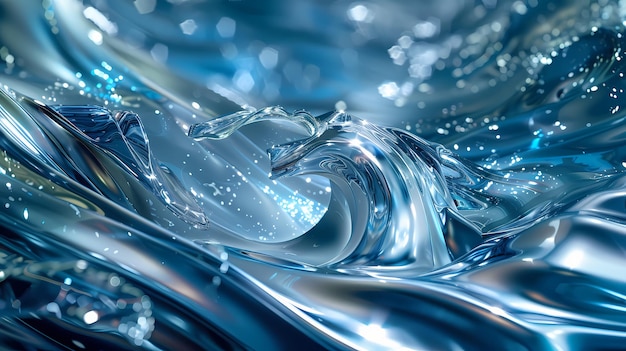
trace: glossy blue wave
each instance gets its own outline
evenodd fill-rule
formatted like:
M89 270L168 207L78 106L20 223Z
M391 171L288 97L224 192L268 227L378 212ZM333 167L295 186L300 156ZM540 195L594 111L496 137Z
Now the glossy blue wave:
M622 1L404 1L262 2L129 1L53 1L0 3L0 244L0 349L82 349L163 350L235 349L476 350L490 349L621 350L626 332L626 281L620 269L626 262L626 128L624 102L624 14Z

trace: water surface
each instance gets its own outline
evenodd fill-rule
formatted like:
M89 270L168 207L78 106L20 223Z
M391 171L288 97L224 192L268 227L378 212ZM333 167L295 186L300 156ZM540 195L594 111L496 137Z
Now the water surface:
M620 269L626 262L626 124L624 120L624 5L622 1L502 1L346 2L319 3L150 1L71 1L1 3L0 38L0 192L2 236L0 240L0 346L4 349L420 349L538 349L561 350L621 349L626 334L625 279Z

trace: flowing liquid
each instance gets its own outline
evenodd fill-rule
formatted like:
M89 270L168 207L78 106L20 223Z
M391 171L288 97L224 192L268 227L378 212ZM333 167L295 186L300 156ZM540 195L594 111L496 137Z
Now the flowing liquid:
M51 0L0 3L0 84L0 206L0 348L5 349L190 349L392 349L396 350L543 349L560 350L623 349L626 335L626 144L623 23L626 15L624 1L468 1L288 3L260 2L207 3L139 0L131 2Z

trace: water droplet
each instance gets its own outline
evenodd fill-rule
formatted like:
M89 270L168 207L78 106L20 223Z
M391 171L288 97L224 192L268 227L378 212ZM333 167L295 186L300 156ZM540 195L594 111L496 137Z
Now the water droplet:
M83 317L83 321L87 324L90 325L95 323L99 320L99 316L97 311L92 310L87 312L86 312Z

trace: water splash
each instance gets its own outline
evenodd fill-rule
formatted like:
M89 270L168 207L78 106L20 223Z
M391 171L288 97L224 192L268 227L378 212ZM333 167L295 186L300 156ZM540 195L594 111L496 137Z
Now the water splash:
M324 8L313 2L253 4L137 1L112 5L105 1L8 2L0 4L0 79L4 85L0 97L0 228L0 307L4 312L0 342L2 348L205 349L491 349L621 349L625 335L624 304L625 196L623 3L619 1L492 1L358 2L337 0ZM314 111L289 113L280 108L253 109L274 104Z
M478 229L459 216L445 182L436 147L418 138L399 130L381 128L341 112L328 113L315 118L305 112L289 114L280 108L274 107L255 112L233 114L190 127L189 135L195 138L225 138L243 125L264 120L280 118L297 123L310 133L311 137L272 147L268 152L271 163L271 177L277 177L313 174L325 176L331 180L334 198L331 204L341 204L348 209L330 208L331 212L346 212L351 218L348 233L334 233L349 238L342 250L329 263L347 270L405 270L416 274L442 266L466 252L481 241Z
M193 197L182 185L167 166L158 164L151 151L149 141L141 121L136 114L128 112L119 112L113 115L105 108L97 106L75 106L61 105L53 108L90 138L90 143L98 146L109 152L136 178L150 189L175 213L186 221L201 228L208 224L208 220L202 209L197 205ZM116 193L124 193L117 189Z

